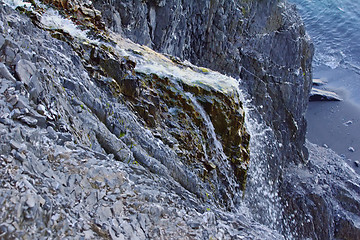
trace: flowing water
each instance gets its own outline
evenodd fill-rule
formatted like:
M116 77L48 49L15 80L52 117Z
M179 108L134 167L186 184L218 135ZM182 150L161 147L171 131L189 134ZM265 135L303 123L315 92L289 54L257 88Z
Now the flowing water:
M273 131L269 126L265 125L261 117L256 108L247 97L247 93L243 93L240 95L246 97L241 101L244 103L245 115L245 122L247 130L251 136L250 141L250 156L251 160L248 172L247 187L245 194L244 200L240 208L246 212L247 208L251 218L264 224L271 228L283 233L287 233L286 228L287 224L283 216L283 207L281 203L281 199L278 195L278 183L276 180L278 175L281 170L281 166L275 166L279 161L281 143L277 142ZM292 239L289 232L286 237L288 239Z

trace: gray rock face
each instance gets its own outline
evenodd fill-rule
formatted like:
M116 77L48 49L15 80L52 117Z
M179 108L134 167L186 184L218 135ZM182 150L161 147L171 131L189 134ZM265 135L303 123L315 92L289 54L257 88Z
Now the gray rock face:
M171 0L155 1L114 1L110 2L98 0L94 2L95 7L103 12L103 18L109 28L117 32L121 32L134 41L149 46L155 50L173 55L190 61L195 64L213 69L243 80L247 87L254 103L263 114L263 118L275 131L278 139L283 145L283 155L278 162L271 164L275 167L279 165L287 165L289 161L300 162L307 161L307 152L304 146L306 123L304 115L308 100L311 87L311 64L313 53L313 46L305 32L304 26L293 6L284 1L258 1L212 0L190 1Z
M0 214L0 239L41 239L45 238L86 239L281 239L285 237L323 239L356 239L359 234L359 180L354 175L346 173L337 156L319 151L310 144L311 156L309 164L304 168L290 165L283 176L280 194L285 211L271 214L283 215L284 223L282 234L256 222L240 208L249 157L248 147L249 139L244 123L244 110L238 92L230 90L238 84L235 80L209 70L184 63L174 57L165 57L108 32L104 33L99 13L87 1L53 1L52 5L67 10L61 12L89 30L88 37L73 25L58 26L39 19L42 9L20 7L15 10L0 3L0 166L0 204L3 210ZM302 96L307 100L311 51L301 24L290 6L281 2L269 1L209 1L180 2L157 0L153 1L120 1L105 10L112 13L105 16L113 28L140 39L153 47L240 77L245 81L254 101L275 130L282 145L282 156L273 155L270 162L275 178L280 175L286 156L296 162L301 158L302 137L299 129L304 127L301 113L305 107ZM278 144L260 133L261 144ZM161 19L171 19L174 25L170 25ZM259 152L267 156L274 153ZM318 176L313 183L314 172ZM51 16L56 20L61 15ZM328 176L334 172L334 179Z
M308 143L307 146L310 151L310 157L308 165L300 168L296 167L290 167L284 177L284 191L282 191L284 203L286 207L284 214L288 216L289 230L294 233L295 239L360 239L360 177L344 161L331 150L327 149ZM295 224L299 222L303 224Z
M277 239L283 238L277 232L248 219L240 212L231 212L234 208L233 197L240 197L246 180L246 170L249 159L248 148L248 135L244 126L244 111L237 91L225 81L224 90L212 79L231 80L227 77L209 70L173 61L151 51L111 35L93 35L103 40L95 41L89 38L79 38L64 30L75 29L73 25L53 30L53 22L48 26L45 18L40 22L35 16L31 21L27 15L34 16L36 8L18 8L14 10L0 2L0 36L8 41L2 43L0 55L3 70L0 85L0 204L3 210L0 214L0 237L6 239L39 239L46 238L79 239L171 239L230 239L240 235L248 238ZM182 70L190 72L190 78L180 74ZM130 58L140 63L138 69ZM150 73L145 69L151 63ZM165 71L175 69L171 74ZM117 46L112 43L118 39Z
M304 146L306 123L304 117L311 87L311 63L314 49L296 12L294 7L283 1L180 1L176 0L158 1L114 1L110 3L103 1L94 1L95 7L103 11L104 20L112 30L122 33L134 41L149 46L154 49L230 75L242 79L263 117L275 132L278 140L282 145L280 158L274 158L269 162L276 179L281 173L280 166L290 167L285 172L280 192L283 200L285 226L283 231L289 233L294 239L359 239L359 215L358 208L359 202L358 187L359 177L347 172L346 167L340 166L338 156L331 153L325 153L312 145L308 145L311 151L310 161L308 165L303 167L293 167L291 163L307 162L307 151ZM187 223L194 228L198 226L197 222L191 221Z

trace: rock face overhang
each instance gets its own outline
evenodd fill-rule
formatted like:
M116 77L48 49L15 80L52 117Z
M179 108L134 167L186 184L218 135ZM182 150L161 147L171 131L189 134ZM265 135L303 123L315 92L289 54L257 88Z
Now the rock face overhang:
M189 61L200 66L204 66L231 76L242 79L253 99L253 103L258 107L267 123L277 135L277 139L283 146L281 150L283 154L276 162L270 163L275 169L277 165L286 166L290 161L299 163L307 160L307 151L304 146L306 129L304 114L307 107L311 85L312 72L311 65L314 48L310 39L306 34L304 25L296 11L295 6L284 1L272 0L268 1L214 0L185 1L175 0L151 1L129 1L115 0L110 3L105 1L94 1L94 6L103 12L103 18L107 26L115 32L120 32L134 41L149 46L157 51L167 53Z

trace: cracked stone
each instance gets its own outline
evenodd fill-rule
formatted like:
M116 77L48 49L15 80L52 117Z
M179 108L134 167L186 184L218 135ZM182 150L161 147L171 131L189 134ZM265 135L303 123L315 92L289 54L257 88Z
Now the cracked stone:
M15 70L16 74L20 81L21 81L27 85L31 84L30 83L30 79L34 74L36 70L36 69L35 65L31 62L27 60L23 59L22 59L17 62Z
M24 123L30 126L31 127L36 127L36 126L38 122L38 120L31 117L25 116L23 117L21 117L20 120Z
M17 104L19 99L18 95L12 95L6 100L13 106Z

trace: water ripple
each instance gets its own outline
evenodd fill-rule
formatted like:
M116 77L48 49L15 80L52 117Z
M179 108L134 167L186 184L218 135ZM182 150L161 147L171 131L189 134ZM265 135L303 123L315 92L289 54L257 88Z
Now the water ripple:
M303 18L307 28L307 30L314 42L316 47L315 58L315 65L325 64L331 67L337 67L342 64L349 66L350 65L358 66L360 62L360 45L359 41L360 37L360 5L359 1L343 0L290 0L291 2L296 4Z

